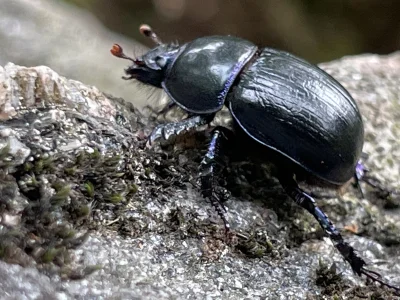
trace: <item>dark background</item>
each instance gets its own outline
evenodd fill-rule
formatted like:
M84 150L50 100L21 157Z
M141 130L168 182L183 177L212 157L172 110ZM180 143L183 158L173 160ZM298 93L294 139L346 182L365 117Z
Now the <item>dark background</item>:
M246 38L257 44L287 50L315 63L323 61L327 61L347 55L369 52L383 54L392 52L400 48L400 0L254 0L109 0L66 0L90 11L108 28L148 44L138 33L138 26L143 23L151 25L164 41L176 40L183 42L201 36L213 34L231 34Z

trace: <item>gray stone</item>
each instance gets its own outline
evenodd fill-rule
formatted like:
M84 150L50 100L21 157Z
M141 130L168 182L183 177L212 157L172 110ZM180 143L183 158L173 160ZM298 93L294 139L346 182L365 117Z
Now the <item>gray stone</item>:
M226 245L223 227L211 206L188 181L196 175L199 152L193 148L193 135L189 135L183 146L178 144L173 149L143 148L144 138L154 126L154 119L142 115L129 103L102 93L97 89L63 77L46 67L27 68L9 64L0 70L0 92L2 137L14 137L31 151L17 171L6 165L1 168L1 184L9 182L25 196L30 205L24 207L21 222L9 222L0 229L3 238L0 243L4 262L0 262L0 288L9 299L305 299L330 299L335 295L345 298L356 298L355 294L390 296L390 291L365 285L363 280L354 275L328 240L315 238L320 230L314 219L298 208L284 195L275 179L267 176L264 182L252 181L242 173L238 184L243 193L240 197L236 192L226 204L233 229L239 232L236 245ZM366 123L366 139L365 150L370 156L365 162L384 184L394 189L400 189L400 129L399 107L400 99L400 52L387 56L363 56L349 57L321 65L346 86L359 104ZM371 268L378 271L393 284L400 286L400 215L398 209L385 209L371 191L365 187L367 198L357 201L357 192L349 186L344 196L318 201L339 228L349 228L345 236L368 261ZM342 274L328 290L315 282L322 269L320 261L330 267L333 263ZM243 237L253 235L253 241L244 241ZM4 212L9 214L11 209L6 207ZM364 237L355 235L350 232L355 231Z
M37 270L33 268L26 268L16 265L7 264L0 261L0 290L1 292L0 299L5 300L42 299L63 299L58 297L57 292L54 288L54 286L51 281L46 275L42 274Z

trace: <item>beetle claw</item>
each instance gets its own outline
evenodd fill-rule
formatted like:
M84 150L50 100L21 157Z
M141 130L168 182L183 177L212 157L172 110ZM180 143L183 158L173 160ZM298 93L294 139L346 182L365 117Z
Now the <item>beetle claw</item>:
M362 258L357 255L353 247L351 246L347 243L342 240L337 243L336 247L345 259L350 265L354 273L358 275L359 276L361 276L362 272L363 269L366 264L366 263Z
M386 282L381 279L382 277L380 274L374 271L363 268L360 270L361 274L365 275L366 277L374 282L377 282L381 285L391 289L394 290L394 294L397 296L400 296L400 287L397 287Z
M148 139L148 142L146 142L150 145L148 146L152 146L156 140L164 136L163 135L164 125L159 125L152 131Z

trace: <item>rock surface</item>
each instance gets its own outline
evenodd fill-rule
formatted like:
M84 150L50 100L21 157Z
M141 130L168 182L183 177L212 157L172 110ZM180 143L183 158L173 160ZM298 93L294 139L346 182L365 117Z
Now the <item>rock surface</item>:
M375 286L365 286L364 281L354 276L328 240L321 239L321 231L313 218L295 206L282 192L276 180L268 175L260 183L260 170L250 164L238 164L228 168L227 188L232 189L233 197L226 203L230 224L240 233L234 244L226 244L222 225L209 203L200 197L197 189L190 183L196 175L200 154L194 146L205 137L200 133L189 135L174 147L167 145L146 150L144 139L156 122L155 118L143 116L130 104L102 93L97 89L60 76L47 67L28 68L7 64L0 72L0 255L3 261L0 265L0 299L282 299L354 299L367 295L391 299L391 291ZM366 137L365 151L369 154L366 164L384 184L394 189L400 189L400 75L400 53L382 57L370 55L346 58L321 65L347 88L357 101L365 119ZM400 286L400 217L397 199L383 200L367 188L366 199L357 202L357 191L350 187L342 197L318 201L339 228L347 228L346 237L385 279ZM342 275L329 268L333 263Z

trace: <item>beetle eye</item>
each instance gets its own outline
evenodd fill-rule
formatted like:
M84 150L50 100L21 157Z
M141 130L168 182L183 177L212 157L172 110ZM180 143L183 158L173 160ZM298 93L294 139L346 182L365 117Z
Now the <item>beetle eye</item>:
M165 67L165 66L167 62L168 61L164 58L166 57L157 56L155 59L156 64L162 68Z

